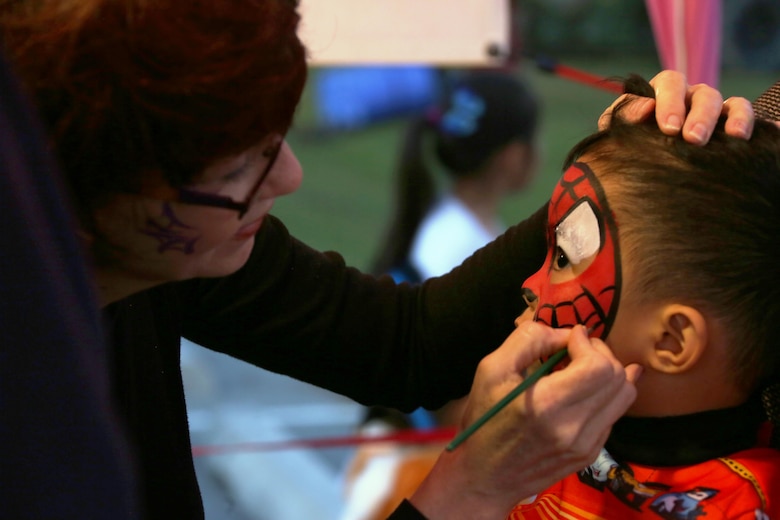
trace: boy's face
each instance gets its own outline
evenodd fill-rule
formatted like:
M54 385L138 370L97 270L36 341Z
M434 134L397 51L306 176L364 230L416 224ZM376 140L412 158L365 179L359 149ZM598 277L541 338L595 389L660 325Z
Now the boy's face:
M563 175L552 195L548 216L548 253L542 268L523 283L524 296L534 313L534 319L553 327L571 327L580 323L591 329L591 335L605 340L616 317L621 286L621 263L616 222L607 202L603 187L586 163L574 163Z

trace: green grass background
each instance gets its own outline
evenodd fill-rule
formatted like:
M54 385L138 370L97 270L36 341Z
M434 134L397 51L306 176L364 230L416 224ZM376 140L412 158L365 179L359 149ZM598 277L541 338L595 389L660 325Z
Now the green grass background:
M365 269L378 247L391 212L394 185L393 170L405 120L401 119L380 123L358 131L325 136L310 131L316 124L316 108L307 87L288 140L303 167L304 181L299 191L277 201L273 213L281 218L297 238L320 250L335 250L341 253L349 264ZM521 220L538 208L548 197L560 173L560 165L568 149L580 139L595 130L598 116L616 98L613 94L548 74L529 63L519 71L535 89L543 105L540 136L543 154L540 172L528 190L506 200L501 213L509 224ZM593 59L579 57L559 58L562 63L604 76L623 76L633 72L650 78L661 69L655 58L622 56ZM740 96L753 99L780 77L780 73L736 70L722 72L720 90L725 97ZM318 69L311 69L312 77Z

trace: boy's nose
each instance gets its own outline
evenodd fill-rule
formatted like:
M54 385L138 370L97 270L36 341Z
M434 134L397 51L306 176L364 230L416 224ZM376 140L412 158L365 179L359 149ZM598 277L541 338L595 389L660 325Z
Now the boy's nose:
M535 310L538 299L537 295L530 289L526 287L522 287L522 296L528 306L534 310Z

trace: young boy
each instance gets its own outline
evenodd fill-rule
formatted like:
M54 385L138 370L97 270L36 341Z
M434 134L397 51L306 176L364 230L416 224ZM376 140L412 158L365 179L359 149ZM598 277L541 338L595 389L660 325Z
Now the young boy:
M573 149L549 207L548 256L541 270L526 281L523 290L534 319L559 328L584 325L606 342L623 364L639 363L644 369L635 403L615 427L596 462L515 507L509 519L589 518L752 519L780 518L780 452L768 445L764 407L778 411L770 390L778 378L780 314L780 132L771 124L758 121L751 141L737 141L724 135L722 124L706 147L698 147L664 135L649 125L624 124L617 109L610 128L586 138ZM633 77L626 84L630 91L653 96L643 81Z

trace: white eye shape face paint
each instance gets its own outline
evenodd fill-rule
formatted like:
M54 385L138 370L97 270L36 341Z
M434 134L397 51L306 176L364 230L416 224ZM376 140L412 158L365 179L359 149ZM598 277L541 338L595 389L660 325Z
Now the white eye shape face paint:
M576 265L591 257L597 253L601 244L600 228L597 216L587 200L581 200L579 204L559 223L555 230L556 242L572 264Z

